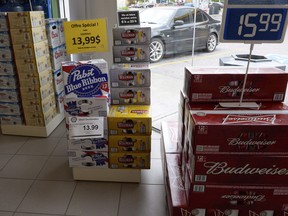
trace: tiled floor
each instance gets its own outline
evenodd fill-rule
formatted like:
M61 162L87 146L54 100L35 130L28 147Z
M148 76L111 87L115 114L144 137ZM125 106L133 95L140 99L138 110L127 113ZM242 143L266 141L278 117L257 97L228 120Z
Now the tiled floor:
M48 138L40 138L0 135L0 216L111 216L165 216L166 212L165 191L163 183L163 175L160 148L160 133L153 132L152 138L151 169L141 171L141 183L126 183L83 181L74 181L71 168L68 165L68 158L66 155L66 148L67 142L65 129L63 121Z

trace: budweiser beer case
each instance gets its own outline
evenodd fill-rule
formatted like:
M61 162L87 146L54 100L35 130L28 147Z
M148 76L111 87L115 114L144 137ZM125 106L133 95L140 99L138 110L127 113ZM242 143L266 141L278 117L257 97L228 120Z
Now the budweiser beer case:
M151 39L151 28L149 27L142 27L140 28L113 28L113 34L114 44L115 46L128 45L147 45L149 46Z
M241 97L246 68L242 67L228 66L226 67L216 67L198 68L186 67L185 70L184 92L191 102L217 102L222 101L239 102ZM246 84L244 91L243 101L270 102L268 101L280 102L284 100L286 91L288 77L288 73L276 68L255 68L251 67L249 71Z
M170 121L172 122L162 122L161 127L161 140L162 153L165 153L164 154L169 153L179 153L181 152L177 144L178 138L178 122L174 122Z
M94 60L85 61L73 62L75 61L62 62L62 67L65 93L66 97L76 98L87 97L92 97L105 95L109 94L108 66L106 61L103 59L92 59Z
M249 185L252 183L259 185L272 185L276 186L280 185L284 185L288 186L287 182L288 176L288 170L287 166L288 162L288 156L262 155L245 155L245 156L237 154L202 154L194 155L191 151L188 154L187 164L191 180L194 183L217 184L229 184L233 183L233 185Z
M109 134L110 135L151 135L152 131L152 117L151 113L150 106L140 105L136 105L122 106L112 105L109 112L108 116Z
M233 114L233 112L226 111L227 114L211 114L199 111L191 111L189 118L188 137L191 145L195 154L212 153L224 153L259 154L274 154L286 154L288 150L287 142L288 140L288 114L257 114L257 110L252 114L245 114L245 110L242 114Z
M146 68L147 69L122 69L116 68L118 69L111 69L110 72L110 77L111 87L114 88L143 87L150 87L151 83L151 73L150 69Z

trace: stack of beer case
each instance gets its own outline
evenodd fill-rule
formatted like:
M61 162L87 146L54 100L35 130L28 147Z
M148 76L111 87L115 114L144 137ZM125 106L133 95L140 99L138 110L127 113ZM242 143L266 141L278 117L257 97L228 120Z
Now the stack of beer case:
M277 68L250 68L247 79L247 83L244 89L243 103L247 102L247 107L239 107L240 100L246 68L240 67L227 66L227 67L204 68L190 67L185 67L185 76L184 87L180 98L177 142L167 142L165 155L166 171L165 176L166 180L167 198L171 215L225 216L223 215L240 216L244 215L253 216L285 216L288 212L288 166L288 145L288 106L283 103L287 89L288 73ZM171 126L164 125L162 136ZM162 144L166 140L162 138Z
M87 61L72 61L62 62L62 70L63 74L65 95L64 100L64 110L67 130L69 166L73 168L89 168L93 169L104 168L108 169L108 126L107 117L109 110L110 103L109 74L107 62L103 59L94 59ZM74 128L80 125L84 126L91 121L96 123L103 122L103 134L88 133L76 134Z
M0 64L0 119L1 117L0 123L4 125L11 124L24 124L24 119L20 97L20 93L18 80L15 61L13 54L13 51L11 42L11 38L9 30L8 20L7 13L0 13Z
M151 28L129 27L131 28L113 28L113 64L110 70L111 104L112 104L108 118L109 138L109 167L113 169L150 169L151 136L152 130L152 120L150 106L150 100L151 74L149 66L149 47L151 39Z
M31 12L7 12L11 38L11 42L16 64L17 74L19 82L22 106L26 125L33 126L45 126L57 115L51 68L48 44L46 33L44 14L43 11L35 11Z
M45 19L46 27L46 32L48 41L51 63L53 79L56 101L56 107L58 112L61 113L64 111L64 94L65 96L64 88L64 84L63 80L62 73L61 63L70 60L69 56L67 55L66 48L66 43L65 39L63 23L68 19L65 18L48 18L50 19Z

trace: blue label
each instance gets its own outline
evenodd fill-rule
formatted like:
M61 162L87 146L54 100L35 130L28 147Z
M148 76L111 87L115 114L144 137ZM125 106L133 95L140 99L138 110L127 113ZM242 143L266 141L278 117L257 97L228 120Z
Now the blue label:
M67 83L65 87L65 94L67 95L71 93L75 94L79 97L90 97L103 95L100 87L101 87L102 83L108 83L108 75L106 74L102 74L101 70L96 66L92 64L82 64L72 69L68 76Z
M93 156L92 160L95 161L96 165L99 166L104 166L108 160L108 158L104 155L101 153L95 153L94 158Z

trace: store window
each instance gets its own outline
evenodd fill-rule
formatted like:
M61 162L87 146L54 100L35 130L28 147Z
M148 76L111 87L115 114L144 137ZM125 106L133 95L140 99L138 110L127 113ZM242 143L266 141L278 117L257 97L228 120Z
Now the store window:
M180 20L184 22L184 24L188 24L191 23L191 19L190 14L191 14L189 9L185 10L184 9L182 10L178 10L175 16L174 21L175 23L178 20Z

